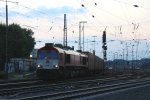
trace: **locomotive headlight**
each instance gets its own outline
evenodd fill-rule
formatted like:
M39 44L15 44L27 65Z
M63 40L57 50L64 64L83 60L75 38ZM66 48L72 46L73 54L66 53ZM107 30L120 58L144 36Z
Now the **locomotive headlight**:
M57 63L56 65L53 65L53 67L58 68L58 67Z
M38 68L42 67L40 66L42 65L37 65Z
M58 65L56 63L55 67L58 68Z

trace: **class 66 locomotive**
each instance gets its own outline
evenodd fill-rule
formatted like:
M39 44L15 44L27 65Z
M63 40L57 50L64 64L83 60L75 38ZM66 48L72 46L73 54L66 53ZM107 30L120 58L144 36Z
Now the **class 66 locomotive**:
M82 76L91 75L98 73L101 73L103 70L103 59L100 58L95 55L95 53L85 52L77 51L73 50L73 48L68 47L64 47L61 45L60 44L46 43L45 46L39 49L38 48L37 55L37 60L36 65L37 63L37 68L36 73L38 78L41 79L46 80L53 79L66 78L70 78Z

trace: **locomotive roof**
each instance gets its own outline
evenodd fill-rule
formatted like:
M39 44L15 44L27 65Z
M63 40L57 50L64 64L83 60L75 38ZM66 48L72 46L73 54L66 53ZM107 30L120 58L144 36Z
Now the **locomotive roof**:
M86 57L87 55L73 50L67 49L62 49L58 47L53 47L59 51L57 52L64 53L65 52L67 54L79 55L84 56Z
M41 48L37 51L48 50L56 50L60 53L64 53L65 51L66 54L79 55L87 57L87 55L83 53L78 52L73 50L68 49L64 49L57 47L53 47L55 46L49 47L45 46Z

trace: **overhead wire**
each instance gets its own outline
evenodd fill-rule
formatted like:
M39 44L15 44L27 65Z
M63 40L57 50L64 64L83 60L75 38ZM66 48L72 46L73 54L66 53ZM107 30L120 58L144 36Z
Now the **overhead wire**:
M87 9L89 8L85 6L85 4L81 4L81 6L85 8L89 11L91 10ZM95 1L94 6L94 7L98 5ZM110 13L108 14L110 14L116 17L116 16ZM93 16L94 19L95 17L95 15L91 15ZM107 27L103 25L104 28ZM105 9L104 13L106 11ZM92 4L92 6L93 6L93 5ZM108 12L107 11L107 13L108 13ZM98 20L98 19L97 18L97 20Z
M143 6L131 3L119 0L112 0L120 3L126 4L130 6L137 7L148 10L150 10L150 8L144 7Z
M88 3L89 2L84 0L84 2L82 3L80 3L82 8L86 10L87 10L88 14L85 14L84 16L87 20L87 21L92 19L96 21L94 22L98 21L97 23L101 24L101 26L97 26L99 25L95 23L92 23L90 24L97 27L97 31L101 31L102 33L102 29L98 29L101 27L104 29L106 27L98 18L97 14L96 16L95 14L90 8L89 6L91 6L95 9L98 9L112 16L117 18L118 19L123 21L128 22L128 19L124 18L126 19L123 18L123 19L119 17L111 12L106 10L107 9L103 9L98 6L99 5L96 1L92 1L92 4ZM46 13L42 11L36 10L29 7L27 7L23 5L18 4L20 5L18 6L21 6L27 9L33 10L35 13L44 15L48 17L50 16ZM135 5L128 3L120 2L123 4L129 5L135 7L140 7L142 6ZM117 25L120 26L120 29L117 29L118 32L119 30L121 34L121 32L124 27L124 25ZM31 15L29 15L19 14L19 12L15 12L18 14L28 18L29 17L31 17ZM50 25L49 29L48 31L54 30L52 29L54 28L53 25ZM73 31L71 29L76 26L71 26L69 28L68 27L69 31ZM113 25L111 26L106 26L108 27L114 27ZM121 1L119 0L113 0L116 1ZM91 28L87 26L88 28L93 29ZM112 34L110 33L108 32L108 34ZM32 15L32 16L36 16L34 15ZM80 19L81 18L77 19L80 20ZM140 22L139 24L141 25ZM137 31L136 29L135 31Z
M81 2L80 4L83 9L87 10L87 11L89 14L89 16L85 16L88 20L90 17L90 21L92 17L92 19L97 19L99 24L103 27L105 28L106 26L103 25L102 22L100 22L94 14L89 8L88 6L94 6L90 4L88 4L85 0L82 4ZM90 24L95 24L93 23L92 23ZM96 20L95 22L97 22Z

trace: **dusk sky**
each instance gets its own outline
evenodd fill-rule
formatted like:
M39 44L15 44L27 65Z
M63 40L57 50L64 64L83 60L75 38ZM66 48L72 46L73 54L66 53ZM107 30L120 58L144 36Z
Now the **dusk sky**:
M68 45L71 46L75 46L75 50L79 49L78 48L78 44L74 41L78 42L79 34L79 22L84 21L88 22L84 24L85 42L85 51L92 51L94 48L94 43L95 45L96 55L103 57L102 50L102 35L104 30L106 29L108 51L107 49L108 59L114 59L115 52L119 53L118 54L118 58L130 59L135 58L133 59L138 59L150 57L150 0L10 0L7 2L8 6L8 20L9 24L15 23L19 24L22 28L28 28L32 29L34 33L34 37L36 41L43 41L36 43L35 48L39 48L43 46L46 42L62 43L63 38L64 16L65 13L67 17L67 21ZM5 12L6 8L5 9L6 4L5 0L0 0L0 22L5 24L6 20ZM93 42L94 38L93 36L96 36L95 39L96 42ZM128 52L128 57L126 56Z

